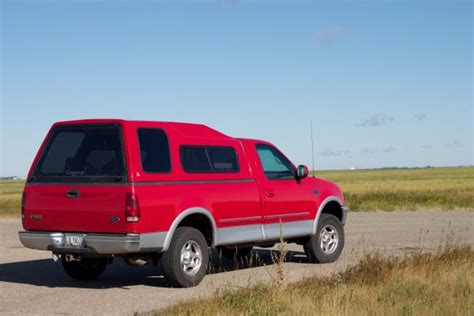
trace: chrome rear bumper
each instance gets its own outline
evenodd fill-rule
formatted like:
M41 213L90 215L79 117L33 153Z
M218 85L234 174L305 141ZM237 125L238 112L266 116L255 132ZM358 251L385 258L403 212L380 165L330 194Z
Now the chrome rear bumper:
M84 247L72 247L66 245L66 241L65 234L61 232L50 232L28 231L19 232L19 238L22 244L26 247L39 250L48 250L57 253L105 254L121 254L143 252L160 252L163 247L166 234L167 233L163 232L144 234L84 234Z

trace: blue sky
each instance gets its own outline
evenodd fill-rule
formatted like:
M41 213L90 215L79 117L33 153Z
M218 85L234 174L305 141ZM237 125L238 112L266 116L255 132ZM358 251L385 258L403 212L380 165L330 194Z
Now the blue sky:
M296 163L312 164L308 121L313 120L316 169L372 168L390 166L452 166L473 164L473 103L472 24L473 6L471 1L227 1L189 1L185 2L147 1L3 1L1 5L1 176L24 175L50 125L59 120L99 117L194 122L205 123L229 135L264 139L273 142Z

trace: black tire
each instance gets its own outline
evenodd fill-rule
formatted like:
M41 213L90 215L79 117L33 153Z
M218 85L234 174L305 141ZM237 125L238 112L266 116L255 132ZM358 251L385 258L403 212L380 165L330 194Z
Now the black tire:
M83 258L78 261L66 261L65 254L62 257L62 264L65 271L71 278L78 280L94 280L98 278L104 271L107 265L107 258Z
M232 247L227 247L221 246L223 247L218 247L217 249L222 256L232 261L238 260L237 261L250 256L252 251L253 247L245 247L239 248L235 247L231 248Z
M338 218L333 215L332 214L321 214L315 236L311 236L308 241L304 245L304 250L310 262L317 263L328 263L335 262L340 255L344 247L345 239L344 230L342 225ZM329 243L324 243L324 247L320 244L324 234ZM335 240L333 232L335 232L337 239L336 245L334 245L334 240ZM325 232L323 235L323 229Z
M173 287L190 287L198 285L206 275L209 259L209 249L205 238L199 230L191 227L178 227L174 233L168 250L164 252L161 259L161 263L164 275ZM201 262L197 271L190 270L187 266L188 273L187 274L181 264L181 251L185 245L191 245L189 249L194 253L199 248Z

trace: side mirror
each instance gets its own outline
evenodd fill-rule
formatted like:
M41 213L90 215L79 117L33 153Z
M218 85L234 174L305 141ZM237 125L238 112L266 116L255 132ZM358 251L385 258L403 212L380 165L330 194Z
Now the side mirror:
M299 179L303 179L307 177L309 173L309 170L307 166L303 165L299 165L297 168L297 178Z

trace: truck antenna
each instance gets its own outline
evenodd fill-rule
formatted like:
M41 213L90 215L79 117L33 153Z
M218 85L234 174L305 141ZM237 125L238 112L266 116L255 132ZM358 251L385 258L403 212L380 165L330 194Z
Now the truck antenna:
M313 133L313 129L312 120L310 120L310 129L311 143L312 161L312 174L313 178L315 177L314 162L314 146Z

